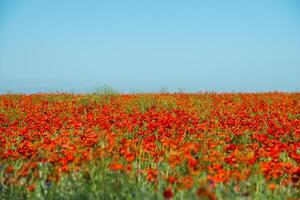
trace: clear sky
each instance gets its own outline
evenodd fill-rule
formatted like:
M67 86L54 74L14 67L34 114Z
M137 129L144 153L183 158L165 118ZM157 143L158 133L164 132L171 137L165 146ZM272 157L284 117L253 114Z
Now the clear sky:
M17 1L0 0L0 92L79 91L88 91L104 85L110 86L122 92L139 91L154 91L163 88L173 92L182 89L190 92L205 91L228 92L292 91L300 91L300 2L296 0L253 0L249 1L233 0L134 0L81 1L53 0L35 0Z

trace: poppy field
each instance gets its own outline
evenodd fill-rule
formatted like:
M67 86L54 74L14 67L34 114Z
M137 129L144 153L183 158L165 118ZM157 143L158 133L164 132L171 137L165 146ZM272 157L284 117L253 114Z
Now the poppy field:
M64 93L52 94L10 94L0 95L0 199L211 199L300 199L300 93L251 93L247 94L229 93L210 93L188 94L183 93L139 94L68 94Z

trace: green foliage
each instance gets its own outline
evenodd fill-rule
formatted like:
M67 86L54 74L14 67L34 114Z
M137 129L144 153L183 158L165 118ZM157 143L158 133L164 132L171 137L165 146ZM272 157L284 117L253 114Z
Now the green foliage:
M11 186L2 182L0 185L0 199L7 200L13 199L52 200L103 199L107 200L114 199L164 199L163 194L164 189L170 185L159 175L157 185L148 182L143 175L138 175L135 170L131 173L126 173L122 171L111 171L107 168L108 160L103 160L96 163L92 163L84 166L82 171L63 175L58 183L47 181L46 177L49 172L49 166L39 166L41 171L39 180L35 182L35 190L31 193L25 188L29 185L24 181L24 185L16 186ZM232 181L226 184L216 184L213 190L218 199L230 200L233 199L276 199L299 198L300 196L296 189L291 186L279 186L274 190L270 190L267 183L262 175L254 175L245 181ZM174 199L198 199L197 194L198 185L196 181L205 179L207 173L202 173L194 177L194 184L192 188L185 190L178 189L177 184L173 185ZM163 172L168 168L168 164L161 163L158 168ZM210 187L208 184L206 187Z

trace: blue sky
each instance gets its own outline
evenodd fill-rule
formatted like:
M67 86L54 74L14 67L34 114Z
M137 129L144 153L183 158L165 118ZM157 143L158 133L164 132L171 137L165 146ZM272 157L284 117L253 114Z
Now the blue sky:
M172 91L184 90L189 92L206 91L227 92L234 91L238 92L283 91L300 91L300 3L296 0L254 0L250 1L230 0L203 0L173 1L169 0L87 1L32 0L22 1L2 0L0 4L0 92L87 91L106 85L114 88L122 92L139 91L151 92L162 88Z

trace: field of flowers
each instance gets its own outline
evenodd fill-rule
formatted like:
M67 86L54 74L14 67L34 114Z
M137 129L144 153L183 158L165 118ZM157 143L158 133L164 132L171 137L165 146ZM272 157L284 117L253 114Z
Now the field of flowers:
M300 199L300 93L275 93L245 94L216 94L212 93L190 94L97 94L34 94L30 95L20 94L10 94L0 95L0 199L209 199Z

